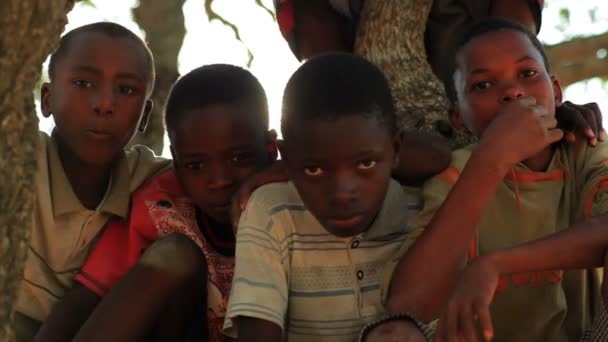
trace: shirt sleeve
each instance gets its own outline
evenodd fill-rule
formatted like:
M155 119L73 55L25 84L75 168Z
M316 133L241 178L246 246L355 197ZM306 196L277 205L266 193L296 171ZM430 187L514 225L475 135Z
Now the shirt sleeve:
M235 270L224 327L224 334L234 337L238 335L237 317L249 317L271 322L283 329L288 303L288 289L289 269L288 250L287 246L282 246L280 232L284 231L286 219L278 214L272 215L272 207L266 203L264 198L267 193L261 188L253 194L241 218L236 239Z
M100 296L106 295L109 290L116 285L121 278L133 267L145 249L149 246L149 242L135 230L130 229L129 222L121 220L115 220L110 222L106 229L88 257L81 271L76 275L75 279L86 287Z
M445 200L449 192L460 176L460 172L455 166L451 166L429 180L423 185L422 192L422 208L413 218L411 222L411 232L417 232L427 227L430 223L432 219ZM416 237L421 234L414 234Z
M595 147L591 147L586 144L580 148L581 150L577 155L577 162L575 163L576 185L578 189L582 189L581 192L580 209L579 214L582 214L582 219L587 219L591 217L608 213L608 144L601 142Z

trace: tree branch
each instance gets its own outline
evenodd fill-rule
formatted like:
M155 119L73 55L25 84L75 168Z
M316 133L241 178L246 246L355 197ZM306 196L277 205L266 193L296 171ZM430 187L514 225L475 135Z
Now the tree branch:
M564 87L573 83L594 77L608 78L608 58L598 58L597 54L599 50L604 49L608 50L608 32L603 34L587 37L577 38L547 47L546 48L549 59L551 62L552 72L555 73Z
M252 52L249 47L245 44L240 35L240 32L237 26L233 23L227 20L223 17L213 10L212 6L213 0L205 0L205 10L209 20L209 22L216 20L220 21L223 24L229 27L235 34L235 38L243 44L247 50L248 55L248 59L247 66L250 67L254 57Z
M273 20L277 20L276 19L274 11L265 6L262 2L262 0L255 0L255 3L260 7L266 11L273 19Z

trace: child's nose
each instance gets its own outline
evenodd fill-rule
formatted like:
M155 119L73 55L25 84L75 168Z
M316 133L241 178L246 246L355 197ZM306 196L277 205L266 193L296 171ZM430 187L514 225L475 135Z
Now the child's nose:
M523 91L519 86L515 85L509 85L504 91L501 100L502 103L510 102L515 100L525 95Z
M95 113L99 115L106 115L113 114L115 110L115 97L114 90L110 87L99 87L95 95L94 103L93 104Z
M209 189L214 190L220 190L232 186L234 182L229 168L220 165L210 166L209 175L209 181L208 185Z
M331 198L335 205L343 205L351 202L356 199L357 193L357 184L356 180L352 177L348 175L337 175L333 181L334 185Z

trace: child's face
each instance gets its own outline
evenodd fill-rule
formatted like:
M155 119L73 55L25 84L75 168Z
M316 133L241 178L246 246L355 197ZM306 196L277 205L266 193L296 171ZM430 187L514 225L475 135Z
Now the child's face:
M298 121L298 130L280 145L281 152L286 162L290 178L295 185L305 205L328 231L337 236L354 236L367 230L380 210L384 200L393 168L396 164L400 140L397 135L391 135L385 125L372 118L367 118L361 115L352 115L338 118L334 120L308 120Z
M53 115L57 133L62 145L82 161L96 165L105 165L114 160L116 156L129 142L142 122L143 113L148 115L151 108L147 93L150 77L143 49L134 42L126 38L113 38L101 33L84 33L74 38L64 55L57 62L53 81L42 86L42 109L45 116Z
M212 105L185 113L175 128L173 145L171 147L177 176L184 190L193 201L204 213L220 223L230 223L229 207L232 197L242 183L250 176L268 164L272 159L268 147L268 134L256 120L256 116L247 114L242 108L228 105Z
M546 70L541 53L524 34L513 30L504 29L476 37L463 47L457 57L457 69L454 76L455 88L459 99L452 117L452 122L457 126L464 126L479 137L505 104L518 98L530 96L536 98L536 104L546 107L550 115L554 115L556 102L561 102L561 91L556 80L552 79Z

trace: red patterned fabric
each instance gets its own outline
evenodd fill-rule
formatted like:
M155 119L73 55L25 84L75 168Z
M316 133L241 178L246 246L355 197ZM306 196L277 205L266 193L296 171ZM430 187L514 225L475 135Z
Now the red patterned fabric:
M99 295L104 296L135 264L146 249L157 240L171 233L178 233L186 235L200 247L206 257L208 269L208 306L207 317L211 341L233 341L221 333L234 271L234 257L221 254L212 247L210 241L204 236L215 236L212 229L205 220L197 220L204 222L200 228L197 222L194 206L183 193L173 171L169 171L156 178L133 194L132 205L129 221L113 221L107 228L89 256L80 273L76 276L76 280Z

